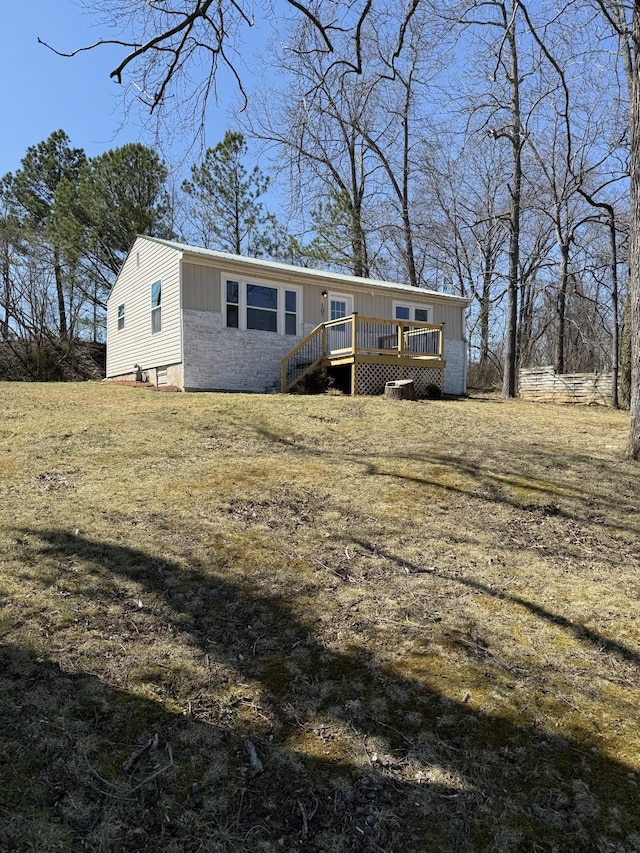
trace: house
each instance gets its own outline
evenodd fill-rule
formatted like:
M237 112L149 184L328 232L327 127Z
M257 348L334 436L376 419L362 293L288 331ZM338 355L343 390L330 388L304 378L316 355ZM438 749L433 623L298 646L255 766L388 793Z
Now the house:
M350 393L381 393L387 380L414 378L418 396L424 396L431 385L450 394L466 394L465 299L401 284L354 277L228 254L146 236L138 236L111 291L107 306L107 378L131 379L141 374L155 385L171 384L187 390L227 390L261 392L289 389L319 367L333 375L337 385Z

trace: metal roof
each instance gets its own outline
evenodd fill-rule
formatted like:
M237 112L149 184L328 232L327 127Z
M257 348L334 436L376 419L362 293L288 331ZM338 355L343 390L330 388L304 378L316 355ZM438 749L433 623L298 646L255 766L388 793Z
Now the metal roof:
M468 304L469 300L463 297L453 295L424 288L417 288L407 284L360 277L327 271L227 253L144 235L139 235L140 238L151 241L190 255L197 255L224 262L240 263L249 267L266 268L275 272L292 275L297 275L310 279L317 279L319 283L328 282L337 282L363 288L378 288L408 292Z

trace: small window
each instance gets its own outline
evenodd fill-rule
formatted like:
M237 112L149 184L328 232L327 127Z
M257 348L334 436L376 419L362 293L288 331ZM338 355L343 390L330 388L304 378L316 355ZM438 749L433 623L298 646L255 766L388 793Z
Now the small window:
M118 331L123 330L125 326L125 304L118 305L117 324Z
M329 313L329 320L337 320L350 317L353 313L353 295L337 293L328 293Z
M159 333L162 327L161 320L161 281L156 281L152 286L151 314L152 324L152 334Z
M296 308L297 304L297 293L294 291L285 291L285 335L297 335L297 312Z
M347 305L345 300L337 299L331 299L330 306L330 320L334 320L343 318L347 316Z
M230 281L228 280L226 284L226 296L227 310L226 325L230 328L239 328L239 283L236 281Z
M414 322L432 323L433 312L432 306L419 306L414 304L394 302L394 319L399 320Z

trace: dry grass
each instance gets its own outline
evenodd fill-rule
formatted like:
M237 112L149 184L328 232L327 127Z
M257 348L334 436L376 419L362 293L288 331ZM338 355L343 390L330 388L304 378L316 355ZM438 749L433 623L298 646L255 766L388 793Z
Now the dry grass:
M329 851L638 851L640 762L639 471L623 458L628 415L599 408L566 408L481 399L400 404L372 398L152 394L142 389L95 384L49 385L1 385L4 414L0 423L0 765L0 850ZM247 741L253 744L265 771L253 767Z

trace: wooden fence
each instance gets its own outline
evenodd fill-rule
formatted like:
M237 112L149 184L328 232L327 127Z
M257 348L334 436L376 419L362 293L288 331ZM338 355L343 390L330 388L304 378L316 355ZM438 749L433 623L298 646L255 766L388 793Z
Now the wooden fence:
M521 399L544 402L611 405L612 397L612 373L604 373L557 374L552 365L543 367L520 369L519 374L519 394Z

